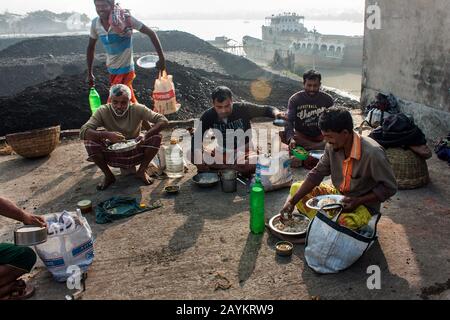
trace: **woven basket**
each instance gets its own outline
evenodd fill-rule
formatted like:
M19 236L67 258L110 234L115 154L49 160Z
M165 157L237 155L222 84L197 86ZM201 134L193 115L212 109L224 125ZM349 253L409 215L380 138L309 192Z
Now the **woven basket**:
M48 128L30 131L21 133L11 134L6 136L7 143L11 146L16 153L26 158L36 158L46 156L48 155L55 149L59 142L60 134L60 126L57 126Z
M390 161L397 179L398 187L400 189L415 189L426 185L429 181L429 174L426 160L422 158L408 148L407 150L400 148L390 148L386 150L387 157Z

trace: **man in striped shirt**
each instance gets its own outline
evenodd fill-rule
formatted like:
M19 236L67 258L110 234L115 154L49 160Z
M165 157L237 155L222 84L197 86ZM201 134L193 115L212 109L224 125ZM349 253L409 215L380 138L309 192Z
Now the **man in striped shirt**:
M133 56L132 30L137 30L149 36L150 39L156 50L159 57L158 67L161 71L165 70L165 59L160 42L156 33L141 22L128 14L128 13L115 6L115 0L94 0L98 16L92 22L89 43L87 51L88 77L90 87L95 86L95 77L93 73L93 64L96 44L98 39L103 43L107 56L107 60L106 64L110 77L111 86L115 84L126 84L131 90L132 96L131 103L138 103L134 93L132 83L136 76L135 72ZM113 22L117 22L117 18L122 18L118 26Z

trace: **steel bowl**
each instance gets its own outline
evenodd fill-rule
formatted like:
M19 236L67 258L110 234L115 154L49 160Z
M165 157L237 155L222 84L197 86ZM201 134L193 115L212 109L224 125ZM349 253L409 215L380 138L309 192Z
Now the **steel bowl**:
M291 242L287 241L281 241L276 244L276 253L280 256L288 257L292 255L294 246Z
M28 226L24 226L17 228L14 232L14 241L15 245L20 246L33 246L41 244L47 241L47 228L45 227L36 226L30 225L26 225Z
M202 188L208 188L217 185L220 180L220 179L217 173L213 172L202 172L204 173L199 173L192 178L192 181L198 186Z
M274 226L279 222L281 216L282 215L278 214L273 217L269 220L269 228L274 232L277 234L287 236L301 237L305 237L306 235L310 220L309 218L301 214L297 213L293 213L293 217L297 217L303 220L308 222L308 226L307 226L300 232L286 232L278 229Z

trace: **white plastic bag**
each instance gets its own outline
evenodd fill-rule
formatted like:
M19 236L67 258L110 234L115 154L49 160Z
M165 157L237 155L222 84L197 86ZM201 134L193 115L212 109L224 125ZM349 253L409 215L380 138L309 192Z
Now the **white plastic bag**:
M69 267L78 266L82 273L86 272L92 263L94 258L94 242L91 229L87 221L81 214L64 211L63 213L53 214L49 214L44 216L48 226L48 240L44 243L36 246L36 252L56 281L60 282L64 282L73 274L68 271Z
M340 214L338 214L333 218L328 217L324 211L320 210L311 222L308 229L305 246L305 258L308 266L318 273L323 274L328 274L337 273L350 267L368 251L377 239L377 225L381 215L380 214L374 215L367 226L359 233L342 226L337 222L339 218Z
M288 151L284 151L272 156L264 155L259 155L258 157L257 168L260 172L261 176L261 182L266 192L272 191L288 187L290 187L293 181L293 178L290 165L291 163Z
M166 71L163 71L155 82L153 94L154 106L154 111L161 114L165 115L174 113L178 111L180 107L176 100L175 89L172 75L167 75Z

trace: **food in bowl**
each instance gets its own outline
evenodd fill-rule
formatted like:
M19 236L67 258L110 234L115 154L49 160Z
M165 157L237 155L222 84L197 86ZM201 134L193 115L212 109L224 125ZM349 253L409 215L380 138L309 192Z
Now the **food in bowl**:
M323 198L325 199L321 199L318 203L318 207L322 208L323 207L327 205L337 204L339 202L335 199L331 198Z
M291 246L289 244L283 243L284 244L279 244L277 247L279 250L286 251L291 249Z
M308 220L303 218L300 216L293 216L292 219L282 221L280 220L273 226L278 230L283 232L296 233L300 233L304 232L307 228L309 224Z
M131 148L137 145L137 142L134 140L130 140L128 141L116 143L110 146L109 149L113 151L116 151Z
M178 186L166 186L164 190L168 193L178 193L180 189L180 187Z
M292 154L298 159L303 161L307 160L309 156L309 152L307 151L303 148L299 146L293 149L292 150Z
M328 195L324 195L318 196L308 200L306 203L306 206L311 209L315 210L319 210L323 208L325 206L331 206L326 210L333 208L338 208L342 203L345 196L341 195L334 194L330 194Z
M281 241L276 244L276 251L278 255L283 256L288 256L292 255L293 249L293 244L287 241Z

